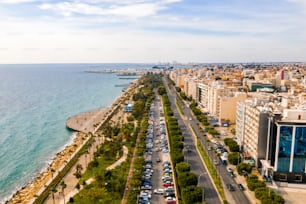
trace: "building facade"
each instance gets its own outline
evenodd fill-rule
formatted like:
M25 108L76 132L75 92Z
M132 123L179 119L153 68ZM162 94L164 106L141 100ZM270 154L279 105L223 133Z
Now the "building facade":
M276 114L272 114L269 119L269 127L266 159L262 161L263 165L263 174L273 177L273 180L282 182L295 183L306 183L306 116L306 110L291 110L287 109L282 113Z

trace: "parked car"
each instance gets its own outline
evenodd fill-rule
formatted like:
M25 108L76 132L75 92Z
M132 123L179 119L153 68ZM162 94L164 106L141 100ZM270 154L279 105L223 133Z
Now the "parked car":
M162 185L166 188L174 185L172 184L174 183L168 182L166 182L166 183Z
M167 197L171 197L175 198L175 194L174 191L170 191L172 192L164 192L164 197L166 198Z
M151 197L152 197L150 192L152 191L148 192L149 191L141 191L140 193L140 197L144 198L148 197L147 198L151 199Z
M174 192L174 187L172 186L170 186L166 188L165 187L164 192Z
M140 197L138 201L139 204L150 204L149 199L149 198L144 197Z

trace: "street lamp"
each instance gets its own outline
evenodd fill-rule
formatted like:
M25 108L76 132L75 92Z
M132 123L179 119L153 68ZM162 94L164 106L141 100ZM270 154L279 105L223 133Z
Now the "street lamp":
M205 194L204 183L203 181L202 192L202 203L204 203L205 199ZM206 172L204 172L198 176L198 183L199 187L201 187L200 184L200 180L201 176L205 175L206 174L208 173Z

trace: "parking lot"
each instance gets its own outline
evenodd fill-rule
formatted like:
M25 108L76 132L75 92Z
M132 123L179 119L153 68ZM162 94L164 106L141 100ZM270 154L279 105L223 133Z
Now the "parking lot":
M156 99L151 105L149 119L149 125L146 137L146 148L144 153L144 157L145 161L143 172L142 182L140 195L138 197L138 203L143 204L150 204L148 203L158 204L163 203L172 204L176 203L175 192L175 188L173 182L172 172L173 170L170 159L169 152L169 146L166 128L165 118L161 116L163 115L163 109L160 100Z

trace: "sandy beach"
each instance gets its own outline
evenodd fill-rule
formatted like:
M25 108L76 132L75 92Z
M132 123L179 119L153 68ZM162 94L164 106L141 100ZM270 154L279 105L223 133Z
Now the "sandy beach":
M79 131L76 136L72 144L67 146L61 151L57 153L55 157L51 163L43 172L38 174L29 184L17 191L7 203L11 204L24 203L30 203L34 202L36 196L40 194L43 190L52 180L57 174L66 164L74 155L86 142L88 138L86 133L90 132L94 133L106 120L116 121L125 119L123 108L123 103L130 98L135 89L133 84L130 88L119 97L118 97L110 108L105 108L87 112L68 119L67 121L70 120L71 124L70 128L74 129ZM113 112L116 112L115 116ZM72 167L71 171L74 169ZM68 194L68 188L67 191Z

